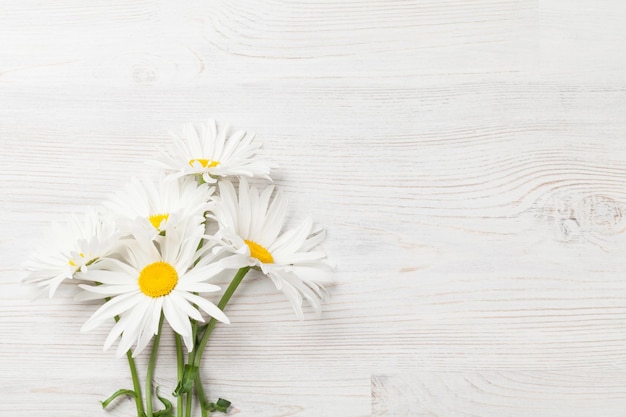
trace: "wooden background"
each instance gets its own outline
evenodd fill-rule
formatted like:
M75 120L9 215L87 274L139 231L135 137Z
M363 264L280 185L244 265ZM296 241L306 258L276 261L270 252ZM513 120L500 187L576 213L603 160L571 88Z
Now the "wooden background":
M471 0L162 1L6 0L0 2L0 376L0 415L57 417L134 416L134 405L125 399L110 411L100 411L98 401L130 383L126 362L101 349L108 328L82 335L79 328L96 306L80 304L64 293L53 299L34 299L31 288L19 284L20 267L48 223L100 202L133 175L143 172L157 145L169 144L168 132L211 117L254 132L279 167L273 177L290 198L292 221L311 215L328 228L326 250L337 265L336 280L322 317L297 321L285 299L264 279L251 279L228 309L233 325L219 329L208 349L203 373L212 397L223 396L234 402L231 414L243 417L409 417L609 417L626 416L626 105L626 4L620 0ZM173 340L166 335L156 381L168 395L175 383Z

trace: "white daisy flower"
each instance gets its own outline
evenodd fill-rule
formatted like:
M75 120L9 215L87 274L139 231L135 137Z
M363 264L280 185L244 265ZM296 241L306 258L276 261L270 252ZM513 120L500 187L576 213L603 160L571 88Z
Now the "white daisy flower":
M286 200L279 191L270 202L274 187L270 185L260 193L255 187L249 187L246 180L242 179L239 186L239 199L232 183L225 181L219 183L220 195L213 210L220 227L215 237L224 247L216 249L215 253L230 252L234 254L223 260L225 267L229 268L247 266L257 267L272 280L278 290L282 291L289 299L298 317L303 318L302 305L304 298L319 313L321 309L320 301L326 294L323 286L332 282L330 275L332 268L328 262L325 254L319 247L325 236L323 229L314 228L312 220L308 218L297 227L281 234L281 230L284 223L287 206Z
M49 297L52 297L59 286L63 281L74 278L77 272L84 271L93 266L114 252L118 244L119 234L113 222L105 219L103 215L95 210L90 210L81 216L75 215L69 215L65 224L53 223L45 245L41 246L23 266L29 273L24 282L34 283L49 290Z
M260 177L269 179L270 165L255 159L261 148L261 144L254 140L254 134L239 130L228 136L228 127L226 126L219 130L215 120L210 120L206 123L197 126L191 125L185 125L182 138L174 135L174 148L168 152L161 150L159 158L155 161L156 165L174 172L177 177L188 175L200 175L206 183L215 183L220 178L234 176Z
M196 294L219 291L218 286L206 282L224 269L210 256L203 256L209 248L197 249L203 237L203 231L192 225L170 228L166 235L157 237L157 241L128 239L119 260L109 259L102 262L99 269L87 271L84 275L100 285L80 285L86 292L81 299L111 298L94 313L82 327L81 331L90 331L118 316L119 320L112 328L104 344L104 350L108 349L117 338L121 337L116 356L123 356L134 344L133 356L138 355L158 331L158 325L162 314L174 331L181 335L189 351L193 350L193 339L190 318L199 321L204 321L198 308L221 322L229 323L228 318L217 306Z
M114 215L118 216L121 229L126 232L134 234L138 233L153 239L158 235L181 222L190 219L200 225L204 220L204 214L210 207L210 201L214 188L205 184L199 185L193 178L173 179L160 178L157 183L145 177L140 179L134 177L128 185L104 204Z

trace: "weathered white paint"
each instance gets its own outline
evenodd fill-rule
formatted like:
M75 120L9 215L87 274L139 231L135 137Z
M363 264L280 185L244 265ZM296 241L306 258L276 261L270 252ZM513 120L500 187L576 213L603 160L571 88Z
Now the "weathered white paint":
M297 322L285 300L262 279L251 279L228 310L234 324L216 331L203 372L212 395L230 398L240 416L482 416L618 416L626 404L626 184L626 5L618 0L335 1L107 1L4 1L0 10L0 215L0 366L1 415L13 416L133 416L133 404L125 400L110 412L99 411L98 401L131 382L124 362L100 351L107 329L81 335L78 329L95 306L86 306L66 296L32 301L31 289L19 285L19 263L27 257L43 226L67 213L96 204L132 175L147 169L143 162L183 124L212 117L256 132L272 159L280 165L274 177L290 198L294 222L309 214L328 227L327 250L337 265L336 282L322 317ZM165 336L157 382L167 394L174 386L173 341Z

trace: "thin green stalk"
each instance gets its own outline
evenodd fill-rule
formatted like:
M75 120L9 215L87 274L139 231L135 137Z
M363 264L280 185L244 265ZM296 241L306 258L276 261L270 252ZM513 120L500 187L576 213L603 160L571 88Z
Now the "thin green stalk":
M144 410L142 396L141 386L138 375L134 359L130 350L129 349L126 353L130 369L132 379L133 383L133 387L135 394L135 399L138 417L140 417L144 414Z
M184 395L188 396L186 398L186 412L185 416L190 417L191 415L192 408L193 402L192 403L193 397L193 386L191 386L190 390ZM195 350L194 350L188 353L188 362L189 364L193 363L195 355ZM194 339L195 341L195 337L194 335ZM182 378L178 380L182 380Z
M218 303L218 307L222 310L226 307L232 296L247 273L250 269L250 267L246 267L239 269L239 270L229 285ZM190 358L190 363L194 366L198 367L204 350L211 334L218 321L211 317L207 325L204 333L193 358Z
M192 319L191 321L192 323L192 339L194 344L196 343L198 330L198 323L197 321ZM188 364L192 364L195 357L196 351L195 349L188 353ZM197 307L194 303L193 305L195 309Z
M147 417L153 417L153 408L152 383L153 377L157 356L160 339L164 317L163 313L161 315L158 327L158 331L155 336L151 353L149 361L147 373L146 378L146 405Z
M197 374L194 383L194 385L200 406L201 413L201 417L208 417L207 403L208 404L204 388L201 381L200 374Z
M185 394L187 395L186 399L186 417L190 417L191 416L193 395L193 388L192 390Z
M189 369L194 369L198 370L202 354L205 348L211 334L218 322L212 316L207 324L199 344L194 349L188 356L188 365ZM201 384L199 374L195 375L190 390L186 392L186 417L191 417L191 412L193 395L193 389L195 389L201 403L202 416L206 416L206 411L205 407L207 403L205 394ZM231 282L222 296L218 304L218 308L222 310L226 307L232 296L251 267L244 267L239 270ZM185 377L183 374L183 378L179 378L179 387L188 385L188 381L182 382Z
M144 409L142 395L141 386L138 375L134 359L130 350L127 350L126 354L129 365L132 380L133 384L133 388L135 393L134 397L135 399L138 417L142 417L144 414ZM114 319L117 324L120 318L117 314ZM104 300L108 301L111 299L107 296Z
M177 360L177 378L179 382L183 376L184 365L184 361L182 345L181 338L178 333L174 332L176 346ZM183 399L181 394L177 398L177 417L183 417Z

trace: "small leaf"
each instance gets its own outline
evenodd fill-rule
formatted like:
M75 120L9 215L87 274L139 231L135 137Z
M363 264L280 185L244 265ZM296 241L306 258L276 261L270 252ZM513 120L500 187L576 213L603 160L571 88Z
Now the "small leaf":
M210 412L219 411L225 413L227 413L229 408L231 404L231 402L225 399L219 398L217 402L216 403L210 402L205 405L206 410Z
M219 398L215 405L215 408L219 411L226 413L227 413L228 409L231 405L231 402L225 399Z
M197 366L193 366L186 364L184 368L183 376L181 380L178 384L173 394L176 397L182 394L191 392L194 382L199 371L199 369Z
M165 407L165 409L163 410L158 411L154 413L154 417L168 417L172 416L173 417L172 407L172 403L167 399L158 395L158 389L157 387L156 394L157 397Z
M166 412L166 410L160 410L162 411L154 412L153 415L155 417L174 417L173 411Z
M104 409L114 400L118 397L123 395L127 395L133 398L136 398L136 394L133 390L125 389L120 389L113 394L107 399L105 401L101 401L102 407Z

